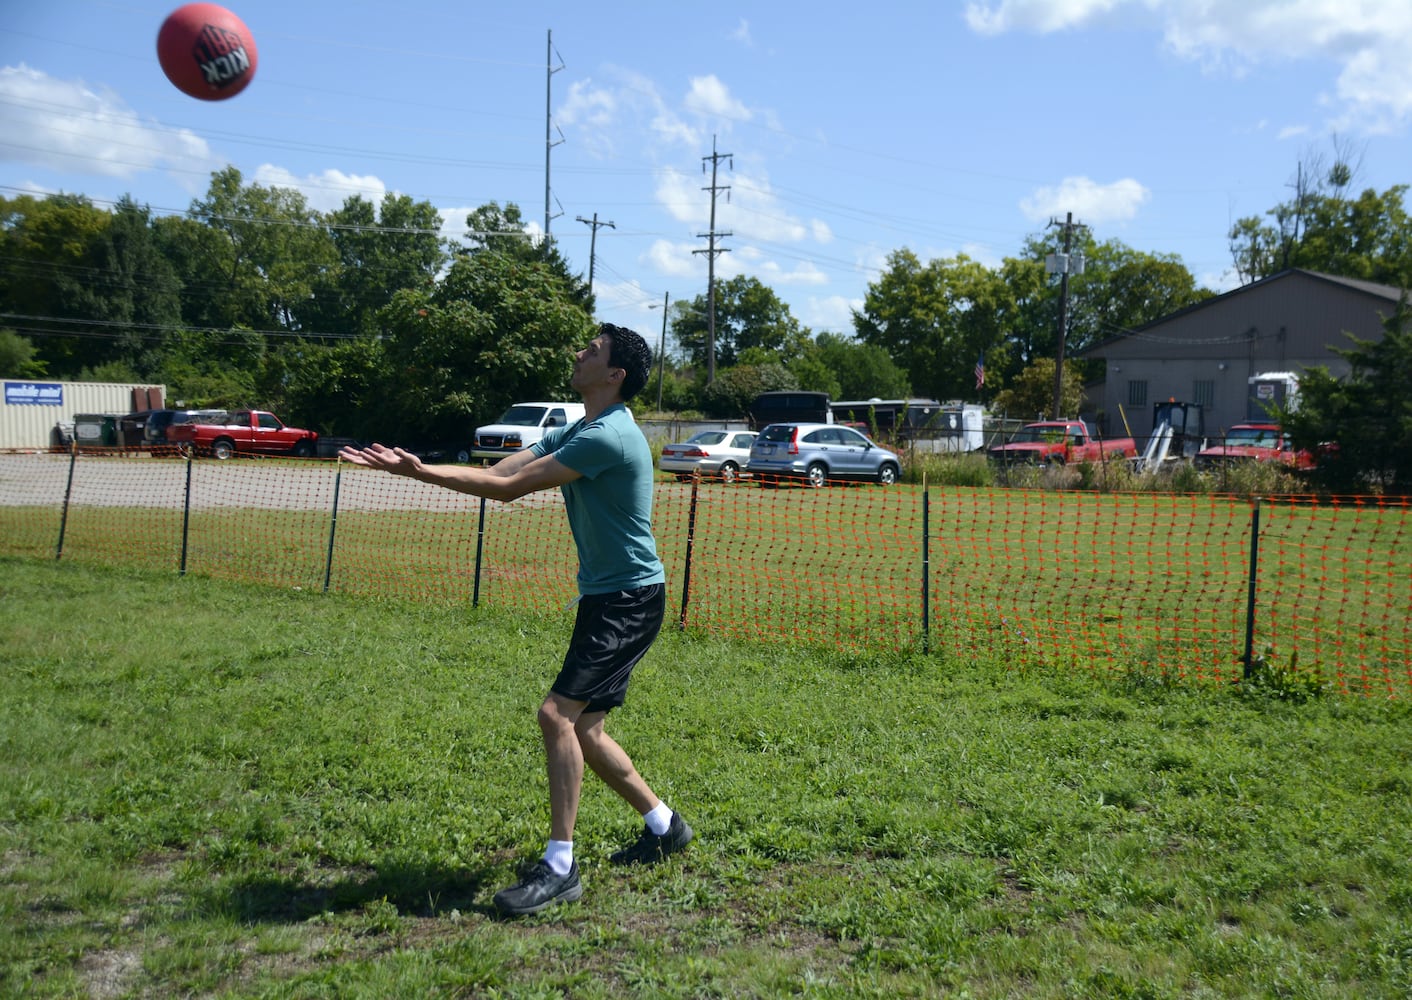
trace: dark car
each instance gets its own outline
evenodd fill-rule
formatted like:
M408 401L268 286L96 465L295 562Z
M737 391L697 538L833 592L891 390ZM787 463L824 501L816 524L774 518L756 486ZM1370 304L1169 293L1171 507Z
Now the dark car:
M145 442L148 446L168 444L167 429L173 424L196 423L221 423L227 418L227 411L218 409L159 409L146 412L144 432Z
M901 463L897 454L878 445L862 434L846 426L811 423L776 423L763 428L753 445L747 467L748 471L766 484L782 478L802 479L810 485L819 487L831 480L866 480L888 485L895 483L900 475Z

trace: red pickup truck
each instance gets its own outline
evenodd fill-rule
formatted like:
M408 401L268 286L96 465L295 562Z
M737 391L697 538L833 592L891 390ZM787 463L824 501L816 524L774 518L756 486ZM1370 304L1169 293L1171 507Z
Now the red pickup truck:
M1299 469L1312 469L1315 464L1315 456L1308 451L1294 449L1277 423L1249 422L1233 425L1224 437L1222 444L1203 449L1193 458L1194 465L1199 469L1211 469L1225 464L1250 461L1261 462L1275 461Z
M166 433L168 442L185 451L193 449L199 454L209 454L222 461L236 454L291 454L298 457L314 456L318 437L317 432L287 426L271 412L253 410L236 410L229 413L224 423L214 424L191 423L171 426Z
M1007 464L1044 464L1061 465L1137 457L1138 451L1133 438L1097 439L1083 420L1054 420L1027 424L1005 443L988 449L989 458Z

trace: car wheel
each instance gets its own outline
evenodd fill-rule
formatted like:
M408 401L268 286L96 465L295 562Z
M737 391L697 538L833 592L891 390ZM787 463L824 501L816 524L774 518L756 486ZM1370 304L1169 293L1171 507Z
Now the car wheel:
M215 458L219 460L225 460L231 458L235 453L235 447L232 440L222 438L215 441L212 446L212 453Z
M806 474L809 485L815 488L823 487L827 481L828 470L822 462L814 462L807 467Z
M293 452L294 456L300 458L309 458L313 452L313 445L307 440L301 440L294 445Z
M736 482L739 476L739 467L735 462L727 461L722 464L719 470L719 477L723 482L728 484Z
M470 450L466 448L462 448L456 452L456 462L460 464L468 464L471 460L471 455Z
M893 484L897 482L899 471L897 467L891 463L885 463L880 468L877 475L877 479L880 484L885 486Z

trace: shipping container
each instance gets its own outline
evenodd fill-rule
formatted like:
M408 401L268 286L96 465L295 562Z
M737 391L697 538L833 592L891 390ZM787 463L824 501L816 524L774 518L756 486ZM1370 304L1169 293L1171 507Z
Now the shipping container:
M4 396L0 408L0 450L41 450L64 445L72 436L75 417L80 414L111 414L116 417L139 410L162 407L165 396L165 386L156 386L114 383L61 382L5 378L3 382Z

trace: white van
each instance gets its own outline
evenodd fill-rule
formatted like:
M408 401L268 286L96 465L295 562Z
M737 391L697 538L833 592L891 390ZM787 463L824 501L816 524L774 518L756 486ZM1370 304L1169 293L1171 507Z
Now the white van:
M471 453L472 459L495 461L517 453L539 441L548 429L569 425L585 416L585 406L580 402L527 402L511 405L496 423L479 427L475 431Z

